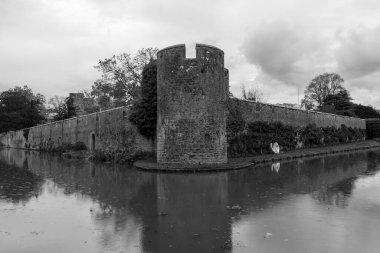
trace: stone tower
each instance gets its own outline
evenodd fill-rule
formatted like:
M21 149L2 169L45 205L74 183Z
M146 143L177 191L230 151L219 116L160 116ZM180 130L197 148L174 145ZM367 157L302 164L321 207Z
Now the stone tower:
M228 92L228 72L224 67L224 52L216 47L200 44L196 44L196 58L186 60L186 53L185 44L167 47L157 53L157 110L158 114L157 125L157 163L162 164L220 164L227 163L226 107Z

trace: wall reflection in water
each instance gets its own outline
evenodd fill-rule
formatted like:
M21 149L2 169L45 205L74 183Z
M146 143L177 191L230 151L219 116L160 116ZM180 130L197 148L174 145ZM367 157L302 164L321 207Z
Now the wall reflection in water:
M281 249L296 251L322 252L323 248L311 231L315 221L329 215L325 210L348 209L357 182L368 180L362 177L375 177L379 167L379 151L362 152L262 166L228 173L194 174L155 174L137 171L132 168L74 160L65 160L60 157L19 150L2 149L0 153L0 223L14 219L19 221L12 232L24 231L24 239L0 232L0 241L8 251L12 251L17 243L33 252L55 249L60 245L62 251L99 252L103 251L128 252L250 252L275 252ZM28 226L23 223L28 219L21 210L33 209L35 213L41 212L41 217L55 223L54 227L45 225L35 217ZM45 236L34 236L32 243L25 235L31 236L36 226L42 234L50 235L51 244L47 244ZM303 231L299 238L289 235L291 229ZM331 224L322 221L320 229L329 229ZM314 240L310 247L305 244L304 240ZM12 212L1 212L1 208L15 210ZM366 192L365 183L361 182L361 189ZM266 233L274 235L270 238L266 237ZM371 200L376 201L376 194ZM88 238L81 240L72 238Z

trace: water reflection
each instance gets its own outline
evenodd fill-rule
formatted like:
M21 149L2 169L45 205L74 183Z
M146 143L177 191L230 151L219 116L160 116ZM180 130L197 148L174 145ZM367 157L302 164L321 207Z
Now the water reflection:
M24 203L28 202L30 198L34 197L38 197L41 191L41 187L43 183L43 179L26 169L6 165L1 168L0 186L0 200L4 200L9 201L16 204L20 203Z
M201 252L323 252L343 252L360 246L348 240L345 247L338 247L333 243L364 232L360 225L363 212L373 220L380 220L380 185L380 179L377 173L380 165L379 151L362 152L262 166L250 169L226 173L199 174L154 174L137 171L131 168L72 160L65 160L59 157L33 152L2 149L0 153L0 224L0 243L6 252ZM352 234L343 233L347 218L358 221ZM359 249L370 250L380 246L376 239ZM373 231L380 228L380 224L375 222L369 225ZM359 210L365 205L365 211L351 212L351 208ZM274 235L266 238L267 233ZM349 211L351 216L345 217ZM325 236L317 236L323 232ZM20 201L24 207L19 207ZM366 235L372 238L372 233Z
M280 169L280 162L275 162L277 163L273 163L271 167L271 170L277 172L278 173Z

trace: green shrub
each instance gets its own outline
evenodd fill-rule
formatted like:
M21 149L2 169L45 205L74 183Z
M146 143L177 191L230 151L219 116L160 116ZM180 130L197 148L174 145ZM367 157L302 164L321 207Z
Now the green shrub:
M369 139L380 138L380 119L367 119L366 121L366 125L368 136Z
M83 150L87 150L87 148L85 144L86 143L81 142L77 142L71 145L71 150L78 151Z
M339 142L339 130L335 127L325 127L324 129L323 127L324 140L324 144L329 145L338 144Z
M290 150L295 149L296 145L295 137L296 135L296 128L291 126L287 126L279 122L270 123L262 122L254 122L246 124L246 129L242 132L234 132L234 134L228 138L228 151L229 155L234 156L240 156L252 154L255 155L260 154L264 154L272 152L270 148L270 143L278 142L282 150Z
M73 144L71 143L65 143L62 145L62 149L65 151L70 151L70 150L74 151L87 150L87 149L86 145L82 142L77 142Z
M294 127L289 125L285 125L280 122L269 123L260 121L248 123L243 131L237 132L232 132L228 139L228 154L230 157L265 154L269 153L273 153L270 147L270 143L277 142L280 146L281 151L293 150L297 148L297 144L301 143L303 147L316 147L324 145L333 145L352 141L363 140L365 137L365 130L348 127L343 124L340 128L332 127L326 127L324 128L318 127L314 124L307 125L306 127Z
M124 149L110 150L105 149L101 150L95 150L90 158L91 160L105 162L111 162L119 164L133 164L134 161L153 157L153 155L151 152L147 152L139 150L136 150L128 148L122 148Z
M324 143L324 133L322 129L323 128L318 127L314 124L310 124L303 128L301 132L301 139L306 147L313 147L318 146Z
M61 145L53 148L53 147L48 148L48 149L41 147L41 150L46 151L48 151L54 153L63 153L69 151L78 151L87 150L85 143L81 142L77 142L73 144L71 143L64 143Z
M239 105L240 104L238 100L233 98L229 99L228 98L227 105L228 112L227 119L227 138L233 138L236 134L241 132L244 131L245 127L245 122L242 115Z

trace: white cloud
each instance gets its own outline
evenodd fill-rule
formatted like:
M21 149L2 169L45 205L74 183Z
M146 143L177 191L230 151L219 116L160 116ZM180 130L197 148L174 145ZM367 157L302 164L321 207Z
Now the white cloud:
M353 97L359 102L366 101L365 92L380 93L375 84L379 81L380 51L376 46L380 40L378 15L380 7L376 0L339 0L335 1L323 0L306 1L302 0L276 1L242 0L237 1L217 0L204 1L166 0L116 0L112 1L94 0L1 0L0 8L0 91L19 85L27 84L33 89L48 96L58 95L64 96L71 92L85 88L89 89L99 74L92 68L100 59L124 52L133 53L143 47L164 47L179 43L194 44L195 42L212 44L225 51L226 65L230 70L231 89L235 95L240 95L240 84L261 83L271 102L294 102L298 87L302 90L312 78L324 72L336 71L344 77ZM380 108L380 101L374 97L368 101Z
M380 52L379 48L380 38L380 26L373 29L369 29L365 27L359 27L356 29L352 30L345 35L339 36L339 40L341 45L337 50L337 58L339 66L339 70L347 76L350 77L359 77L374 73L380 70Z
M326 60L325 53L328 49L329 41L321 36L315 36L315 30L311 28L292 24L283 20L279 20L269 23L264 23L259 26L248 35L243 45L242 50L250 63L261 66L263 72L280 81L293 85L305 76L307 73L316 68L320 68L320 62Z
M359 26L349 29L340 28L335 31L325 35L318 27L301 25L296 25L282 20L270 23L265 23L252 30L248 35L242 47L242 51L249 62L261 68L262 72L257 76L266 76L267 86L273 87L273 98L287 100L294 100L294 92L280 96L275 92L281 85L288 87L287 91L294 90L294 87L304 88L312 78L325 72L338 72L346 81L346 86L351 92L352 97L359 103L380 106L379 100L380 88L377 84L380 80L380 51L377 47L380 43L380 25L370 29L366 26Z

